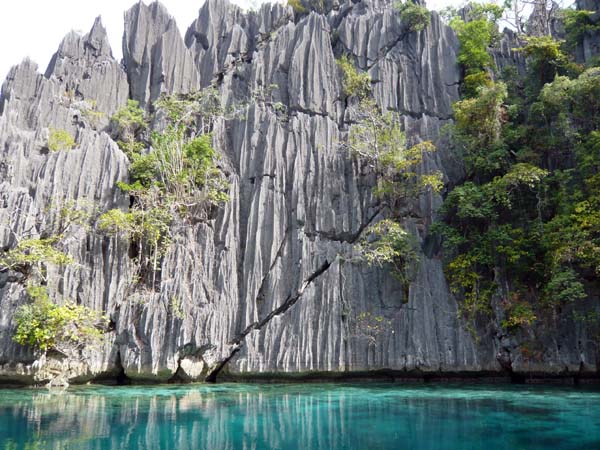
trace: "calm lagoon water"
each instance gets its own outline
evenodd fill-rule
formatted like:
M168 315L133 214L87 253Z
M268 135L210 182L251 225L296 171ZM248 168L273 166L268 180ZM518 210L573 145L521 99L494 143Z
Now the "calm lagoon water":
M0 450L13 449L172 449L257 450L270 449L301 450L369 449L495 450L542 449L600 449L600 389L516 386L412 385L372 384L287 384L283 385L231 384L172 386L104 387L88 386L59 391L33 390L0 390Z

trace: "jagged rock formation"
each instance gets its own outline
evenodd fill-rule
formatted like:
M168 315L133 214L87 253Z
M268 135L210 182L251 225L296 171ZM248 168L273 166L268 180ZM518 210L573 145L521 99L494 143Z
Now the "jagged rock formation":
M198 89L199 80L197 71L190 52L185 46L174 19L170 16L164 6L156 1L147 7L143 2L138 2L125 14L125 30L123 38L123 47L124 63L127 73L130 86L131 97L142 105L155 100L163 93L170 93L175 92L186 93Z
M114 185L127 177L128 160L103 130L107 118L131 97L147 107L162 93L187 92L213 84L219 88L225 106L249 102L244 116L218 122L213 136L217 147L226 157L231 199L210 221L192 226L177 233L162 263L160 290L150 292L132 287L127 243L117 238L104 237L83 228L74 229L67 247L78 263L52 276L49 288L56 301L66 297L109 314L113 326L101 348L87 351L80 362L62 361L69 378L83 380L109 374L153 380L203 380L221 376L302 374L309 372L355 373L385 370L407 373L502 372L509 365L513 371L529 371L529 363L499 338L499 327L489 326L481 341L475 340L458 315L458 302L449 291L435 246L426 245L408 293L387 271L357 262L355 245L365 227L385 217L387 211L372 194L373 180L361 163L338 148L348 130L348 117L335 58L346 52L372 77L374 97L382 108L401 111L409 140L433 139L440 151L423 162L423 170L442 170L447 181L459 178L462 168L439 138L441 128L451 119L453 102L457 100L460 74L456 61L458 44L453 32L433 12L430 26L420 33L409 32L387 2L329 5L326 14L295 14L291 7L263 4L258 12L245 13L225 0L208 0L183 38L163 5L137 3L126 13L123 67L112 58L103 26L97 20L88 36L68 35L43 76L29 60L12 69L3 87L0 102L0 241L5 248L26 231L40 236L58 221L46 209L53 202L84 198L103 210L128 203ZM30 381L49 378L31 352L11 341L15 308L26 301L22 282L9 273L0 273L0 377ZM577 331L557 341L534 370L548 372L594 370L593 351L579 348ZM416 200L404 224L423 242L441 199L429 193ZM77 149L51 154L44 148L49 127L65 129L76 137ZM375 340L366 338L356 319L364 312L383 317L387 325ZM91 103L105 116L99 123L91 123L83 112ZM282 103L284 113L273 106Z

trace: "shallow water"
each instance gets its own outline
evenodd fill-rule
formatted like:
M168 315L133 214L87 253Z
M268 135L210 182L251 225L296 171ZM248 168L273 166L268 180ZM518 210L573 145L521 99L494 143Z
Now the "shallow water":
M237 449L303 449L430 449L434 450L457 449L513 450L522 449L600 449L600 389L512 386L416 385L354 384L289 384L283 385L235 384L135 387L79 387L61 391L31 390L0 390L0 449L178 449Z

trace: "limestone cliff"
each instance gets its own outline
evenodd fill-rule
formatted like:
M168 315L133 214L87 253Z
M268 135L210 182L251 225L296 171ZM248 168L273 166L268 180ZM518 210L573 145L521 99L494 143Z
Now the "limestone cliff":
M497 324L486 324L481 339L475 339L459 317L457 300L448 290L439 253L426 237L442 197L434 193L415 200L404 224L422 244L423 251L407 298L403 287L385 270L357 262L355 244L365 227L385 217L384 209L372 192L373 180L362 163L339 148L348 131L348 116L335 59L345 52L372 77L374 97L381 108L400 112L410 141L430 139L438 144L438 152L423 162L423 170L441 170L448 183L461 176L461 164L446 148L439 131L451 118L461 76L456 60L459 42L434 11L427 29L411 33L390 3L365 1L330 4L323 13L296 14L290 6L264 4L258 11L245 12L223 0L207 0L183 37L163 5L137 3L126 13L122 64L113 59L105 31L98 19L87 36L67 35L43 76L29 60L11 69L0 97L0 245L9 249L17 235L41 236L60 225L48 206L81 199L102 210L127 205L128 199L114 184L127 179L128 160L106 132L107 119L131 97L148 109L161 93L190 92L212 84L218 88L224 106L247 103L245 115L218 122L214 134L215 147L224 155L230 186L230 201L210 220L178 231L162 262L160 289L153 291L132 288L128 243L78 227L70 229L67 248L77 263L49 275L49 290L56 301L69 298L94 309L105 311L113 324L100 348L87 350L79 361L42 359L12 341L14 309L27 301L21 277L11 272L0 273L0 377L28 382L51 379L56 370L77 381L118 374L143 380L209 380L225 374L232 376L288 375L326 372L352 374L384 370L400 374L506 373L497 357L510 349ZM516 351L508 357L514 372L595 371L594 350L581 344L583 332L569 325L534 366ZM67 152L49 152L46 145L49 128L66 129L76 138L76 148ZM365 338L355 319L365 312L384 319L388 325L373 339ZM252 101L253 92L273 86L269 101ZM99 113L93 121L86 112L92 108Z

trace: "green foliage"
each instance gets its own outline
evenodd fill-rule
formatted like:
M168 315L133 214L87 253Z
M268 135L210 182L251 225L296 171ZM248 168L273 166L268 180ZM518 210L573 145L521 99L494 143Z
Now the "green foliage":
M295 13L300 14L306 13L308 11L304 5L303 5L301 0L288 0L287 2L288 6L291 6Z
M146 146L143 142L138 141L134 140L124 140L118 139L116 142L120 149L123 151L130 161L132 161L143 152Z
M167 247L170 242L170 236L169 227L174 218L169 211L161 208L152 208L150 209L134 209L130 212L124 212L118 209L112 209L101 215L98 220L98 229L102 232L114 235L121 233L128 235L130 239L139 243L141 256L148 255L150 260L154 259L154 256L162 256Z
M407 28L411 32L419 32L425 29L430 23L430 13L426 8L415 3L411 0L405 0L405 3L397 3L396 7L400 14L401 21Z
M492 202L492 196L489 185L484 188L472 182L467 181L450 192L446 200L444 207L444 211L447 215L451 215L456 221L465 222L487 221L494 218L495 212Z
M492 67L493 61L486 49L491 45L494 34L494 26L486 20L481 20L469 22L465 22L460 20L454 20L451 25L456 30L459 41L461 45L460 48L458 58L459 63L463 65L467 74L472 74L484 71Z
M80 109L83 117L86 118L90 125L95 129L96 129L100 120L104 117L104 113L97 110L97 102L94 100L85 100L81 102Z
M348 146L351 152L359 157L370 165L378 176L377 194L383 197L387 197L391 202L400 203L428 189L436 191L442 188L441 176L439 172L424 174L419 171L419 167L425 155L434 152L435 148L431 142L423 142L407 148L405 136L401 128L398 114L390 112L382 114L373 99L365 99L361 101L357 113L358 121L350 127L348 141Z
M501 324L510 331L547 324L568 304L575 306L588 296L588 288L596 286L600 267L600 68L589 69L577 76L575 71L569 69L569 59L562 51L561 44L548 37L529 38L522 51L528 58L527 77L521 78L515 70L504 70L505 82L490 82L478 88L474 97L461 100L454 105L456 122L452 130L452 144L465 155L466 177L448 194L440 211L443 222L435 225L431 231L443 237L443 249L450 288L462 300L460 310L474 331L476 318L493 314L490 301L496 297L504 306L506 317Z
M112 209L101 215L98 219L98 229L102 232L110 234L115 234L122 232L129 234L132 233L135 227L135 221L133 213L127 213L119 209Z
M155 204L151 196L157 192L146 193L146 191L141 191L136 194L140 203L129 212L124 212L118 209L109 210L98 218L98 230L109 235L125 235L135 248L137 255L137 261L138 277L144 278L148 273L152 274L153 286L156 281L156 273L160 268L160 263L171 241L170 226L174 219L173 213L168 209L163 208L160 204Z
M518 295L515 295L513 301L508 306L507 311L508 317L502 322L502 326L508 329L523 328L529 327L533 325L537 318L531 305L524 301L520 300Z
M465 73L465 81L464 92L467 97L476 96L478 88L488 85L491 79L488 73L494 69L493 60L488 50L498 38L497 23L503 13L503 8L491 3L480 4L472 3L468 13L469 17L467 21L456 15L450 19L450 26L456 31L460 46L458 61L461 65Z
M574 50L576 46L581 44L585 35L588 34L600 31L600 24L594 22L592 19L594 11L575 9L565 9L561 11L566 35L566 48L569 50Z
M521 194L523 188L533 190L537 189L543 179L548 175L547 171L538 167L525 163L514 163L506 174L500 177L496 177L490 185L490 192L496 202L503 207L510 209L513 207L512 202L516 192Z
M455 120L454 138L456 147L461 148L469 172L477 175L480 180L500 172L507 167L507 154L501 139L502 126L506 119L506 110L504 106L504 101L507 95L506 85L502 82L494 83L490 82L488 86L480 86L476 98L467 98L454 104Z
M51 238L30 238L20 240L16 246L0 255L0 270L26 270L32 267L39 267L43 264L66 265L70 264L74 261L70 256L61 251L56 248L58 241L56 236Z
M571 267L555 267L550 278L544 289L543 296L543 300L549 305L559 305L577 301L587 297L583 284L578 274Z
M342 70L343 76L343 91L346 96L355 96L361 99L368 97L371 91L371 79L368 73L359 73L347 56L345 55L337 60L338 67Z
M90 201L86 199L80 199L76 200L68 199L57 203L53 203L48 207L46 212L51 215L57 212L57 222L53 228L55 239L65 236L72 226L80 227L85 229L89 229L92 221L97 212L96 206Z
M228 185L220 170L215 165L216 154L212 146L211 134L204 134L191 139L186 137L184 126L175 127L170 125L163 133L152 133L152 143L153 151L144 155L134 155L130 171L131 181L142 188L149 189L153 187L157 188L163 197L168 200L171 207L200 217L205 217L208 208L218 205L228 200L226 192Z
M413 277L410 271L418 256L414 242L399 222L400 212L409 200L428 190L438 192L443 186L440 172L423 173L421 165L425 156L435 151L435 146L428 140L407 148L405 136L401 129L399 114L391 112L383 114L373 99L363 99L356 110L356 121L349 129L347 148L372 170L377 178L377 185L374 192L390 210L392 218L383 220L366 230L368 237L362 241L362 259L371 265L390 268L392 274L404 284L406 301L408 297L408 286Z
M490 88L494 86L492 79L490 75L487 71L480 71L471 73L464 76L463 83L463 91L464 97L468 98L473 97L477 97L477 93L480 88Z
M139 106L139 102L134 100L128 100L126 105L117 111L111 118L111 124L115 132L114 138L116 139L117 143L130 160L141 153L145 147L144 143L140 141L140 136L147 127L144 111Z
M136 278L155 287L160 266L172 238L172 226L184 222L191 223L208 219L212 210L228 200L227 192L228 186L227 180L217 165L218 157L212 145L211 131L215 123L223 114L217 90L207 89L200 92L163 96L154 103L155 114L165 125L161 132L145 133L151 148L145 152L145 143L141 141L140 133L147 127L143 111L132 101L112 119L124 139L121 145L131 161L129 183L117 182L119 188L130 195L133 204L127 212L117 209L108 211L99 217L97 223L98 230L106 234L127 236L131 244L137 271Z
M412 278L410 273L411 265L415 263L418 259L415 240L399 223L389 219L385 219L370 227L367 231L368 235L364 238L362 243L363 249L362 253L365 260L369 265L375 265L381 267L387 266L391 269L391 273L400 281L407 284Z
M169 124L176 129L183 127L196 130L201 134L211 133L215 119L223 116L224 112L222 108L218 91L214 88L207 88L200 91L184 94L163 95L155 102L155 106L159 114L166 114Z
M174 317L178 319L182 320L185 318L185 314L183 310L180 302L178 298L173 296L172 298L171 296L169 307L170 305L170 310Z
M475 137L477 145L486 146L494 144L498 141L503 121L503 102L507 95L506 85L501 82L497 83L492 83L488 86L479 88L477 97L463 100L454 104L455 119L458 132L466 136Z
M99 313L83 306L68 302L60 306L55 304L50 300L47 290L44 286L30 285L26 289L31 302L21 306L16 310L15 315L16 330L13 339L21 345L27 345L45 352L52 349L67 354L91 345L100 340L102 333L101 329L106 325L106 319Z
M380 315L375 315L370 312L361 312L354 318L352 327L354 336L360 338L366 339L371 345L375 345L379 337L388 330L391 325L391 321Z
M123 133L133 135L147 127L144 115L144 111L139 107L139 101L129 99L126 105L118 110L111 118L111 122L115 125L120 133Z
M547 83L552 82L557 74L561 74L565 71L568 64L568 59L561 49L562 43L554 39L550 36L544 36L538 37L530 36L525 38L526 42L525 46L517 50L521 51L529 60L528 65L528 69L530 81L531 95L537 95L542 87Z
M64 130L50 128L49 136L48 141L48 150L55 152L63 150L68 150L72 149L75 145L74 138L70 135L68 131Z
M295 14L300 15L313 11L320 13L325 13L325 4L324 0L288 0L287 2L288 6L291 6L295 13Z
M587 70L574 80L564 76L557 76L552 83L546 84L540 92L538 102L534 103L536 110L543 118L546 123L551 123L553 128L557 128L560 133L572 134L572 130L579 129L584 132L595 132L600 119L600 111L598 107L597 99L600 94L600 68L592 68Z

